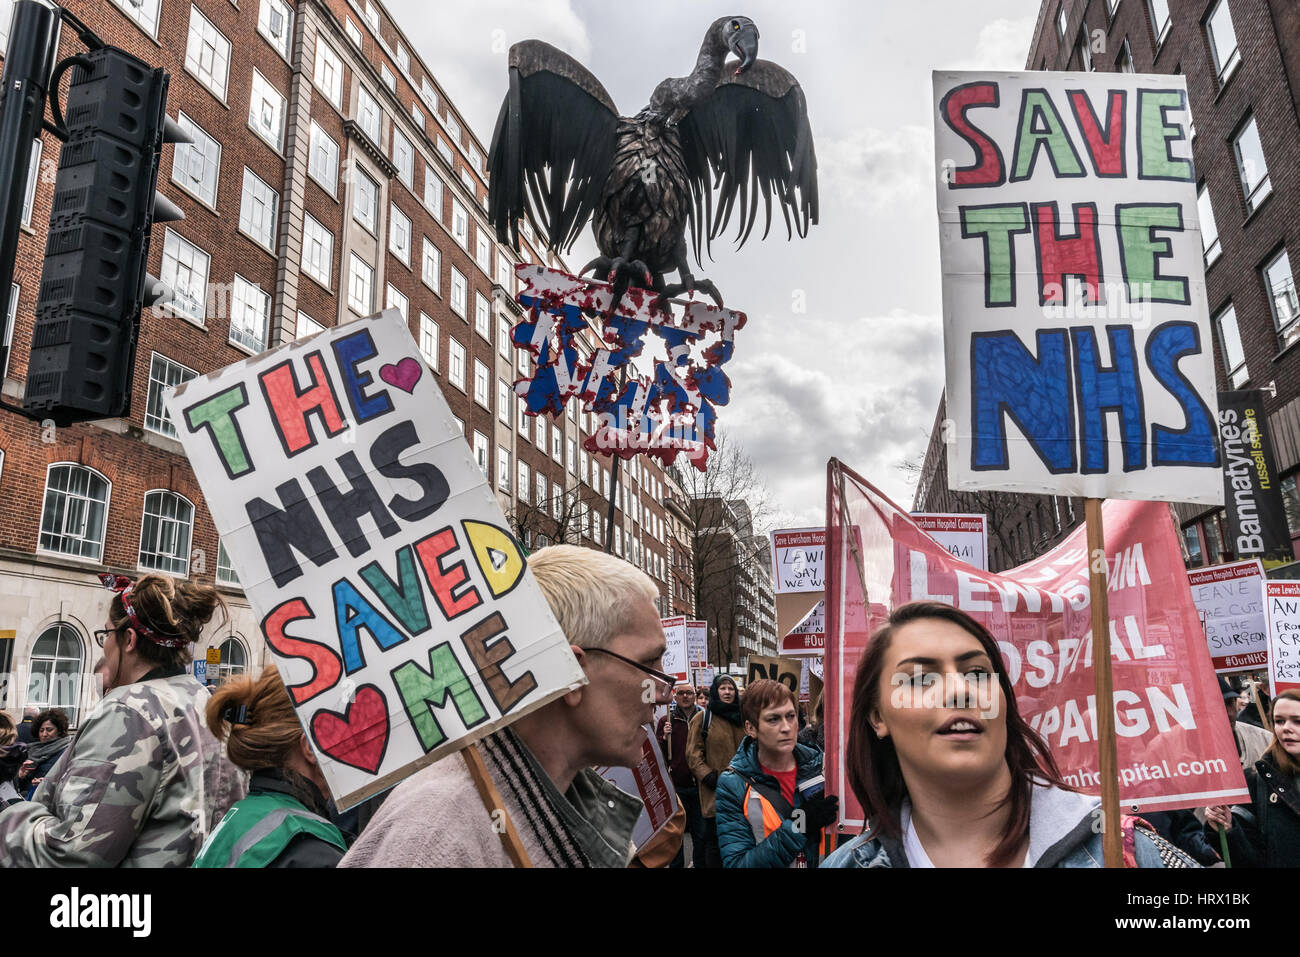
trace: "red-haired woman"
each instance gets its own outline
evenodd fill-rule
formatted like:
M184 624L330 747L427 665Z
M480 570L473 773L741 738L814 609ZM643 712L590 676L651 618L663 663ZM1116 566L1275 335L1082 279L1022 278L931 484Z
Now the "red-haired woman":
M1246 772L1246 781L1253 803L1232 809L1223 806L1206 809L1207 827L1226 828L1232 866L1259 867L1300 867L1300 795L1296 792L1300 783L1300 691L1289 690L1280 693L1273 701L1273 724L1274 740L1262 759Z
M971 616L942 603L918 602L899 607L868 644L856 675L846 759L851 786L870 824L869 830L831 854L824 867L1102 867L1103 861L1099 800L1069 789L1043 740L1021 717L994 638ZM1140 823L1131 827L1133 863L1138 867L1199 866Z

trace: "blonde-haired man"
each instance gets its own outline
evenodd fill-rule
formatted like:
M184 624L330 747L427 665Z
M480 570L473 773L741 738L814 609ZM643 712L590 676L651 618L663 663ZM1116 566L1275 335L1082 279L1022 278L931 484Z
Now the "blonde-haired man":
M674 679L659 672L666 642L655 604L659 590L645 574L621 559L590 549L561 545L539 550L528 559L534 575L588 679L588 684L526 715L480 743L480 751L502 797L504 814L513 822L535 867L623 867L632 855L631 833L641 810L641 802L604 781L590 769L594 766L633 766L640 760L643 726L652 722L654 704L667 702ZM500 837L505 817L485 809L462 758L457 754L423 769L396 787L343 860L340 866L510 866Z

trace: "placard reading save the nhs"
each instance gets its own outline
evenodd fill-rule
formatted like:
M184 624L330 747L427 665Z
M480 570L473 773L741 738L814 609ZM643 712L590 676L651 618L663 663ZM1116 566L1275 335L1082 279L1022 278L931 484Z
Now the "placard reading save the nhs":
M987 489L1096 497L1223 503L1216 425L1217 407L1186 93L1182 77L1121 74L1011 73L934 73L938 202L943 276L949 482L954 490Z
M586 680L502 516L498 505L397 311L393 310L292 343L178 387L167 406L210 507L220 537L250 601L339 806L346 808L581 684Z

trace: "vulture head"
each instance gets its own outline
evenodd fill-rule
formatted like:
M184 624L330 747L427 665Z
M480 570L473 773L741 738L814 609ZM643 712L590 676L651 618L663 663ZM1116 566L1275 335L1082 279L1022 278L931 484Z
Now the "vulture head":
M733 54L740 62L734 74L739 75L747 71L758 58L759 30L751 19L741 16L732 16L718 19L709 27L708 38L720 49L724 49Z

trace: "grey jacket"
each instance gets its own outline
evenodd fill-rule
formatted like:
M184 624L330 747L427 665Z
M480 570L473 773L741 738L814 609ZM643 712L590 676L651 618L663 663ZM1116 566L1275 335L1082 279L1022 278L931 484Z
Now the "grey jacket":
M1100 800L1096 797L1036 784L1031 799L1029 834L1029 850L1036 868L1099 868L1104 866L1102 835L1096 826L1100 820ZM874 837L869 831L840 847L822 862L823 868L888 867L910 867L900 842L882 834ZM1153 834L1137 827L1134 832L1134 852L1138 868L1161 868L1166 867ZM1185 866L1200 866L1186 858ZM1179 850L1172 853L1185 857Z
M191 676L183 673L142 680L114 690L103 698L82 724L75 739L37 788L32 801L15 803L0 812L0 867L189 867L207 835L227 809L245 794L244 776L225 756L220 744L207 728L203 716L209 693Z

